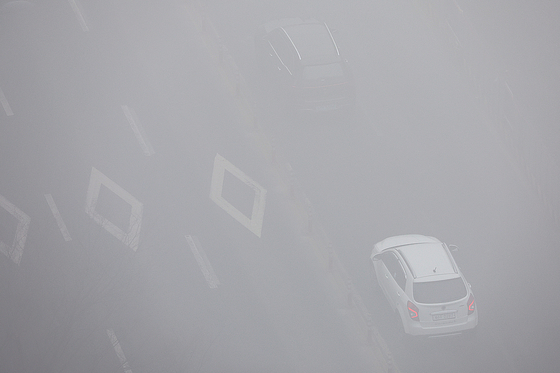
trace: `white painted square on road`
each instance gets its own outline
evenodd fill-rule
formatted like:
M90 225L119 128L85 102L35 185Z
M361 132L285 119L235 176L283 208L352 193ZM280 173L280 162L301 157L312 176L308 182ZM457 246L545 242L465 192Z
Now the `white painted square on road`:
M124 189L92 166L91 176L86 198L86 213L95 220L94 221L100 225L115 237L131 248L136 251L138 247L143 209L143 204L140 202ZM126 202L131 205L131 210L128 230L125 232L115 224L104 217L96 211L96 206L100 190L102 184Z
M0 251L15 263L19 265L21 260L26 240L30 222L30 217L10 202L0 194L0 206L4 209L18 221L14 239L12 244L10 245L0 241Z
M265 208L266 190L219 154L216 154L212 176L210 198L213 201L239 222L260 238ZM229 202L223 198L222 193L224 179L224 175L226 170L252 189L255 193L251 217L246 216Z

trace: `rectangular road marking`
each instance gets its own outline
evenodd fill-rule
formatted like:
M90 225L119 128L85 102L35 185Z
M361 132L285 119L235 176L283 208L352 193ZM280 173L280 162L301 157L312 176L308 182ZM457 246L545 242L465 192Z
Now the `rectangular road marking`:
M81 5L77 0L68 0L69 3L76 16L81 27L84 32L90 31L89 30L89 29L84 18L81 9L80 11Z
M194 255L199 267L201 270L210 288L217 288L220 283L203 249L198 239L194 236L186 235L185 237Z
M8 102L1 88L0 89L0 101L2 105L7 116L10 116L14 115Z
M66 242L71 241L71 237L58 209L55 203L51 194L46 194L44 195L56 221L59 228Z
M132 371L128 362L126 358L118 340L113 330L111 329L107 329L107 333L110 340L122 366L125 373L132 373Z
M148 156L155 154L154 150L148 139L142 126L134 110L125 105L120 105L141 147L145 155Z

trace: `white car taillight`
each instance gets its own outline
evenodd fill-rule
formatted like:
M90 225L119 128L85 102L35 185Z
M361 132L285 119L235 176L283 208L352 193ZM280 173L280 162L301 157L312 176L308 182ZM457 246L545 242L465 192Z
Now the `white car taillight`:
M475 312L476 306L475 302L474 295L471 293L468 300L467 304L468 308L468 315L470 315Z
M419 321L419 313L418 315L419 310L415 304L410 301L408 301L407 306L409 315L411 319L415 321Z

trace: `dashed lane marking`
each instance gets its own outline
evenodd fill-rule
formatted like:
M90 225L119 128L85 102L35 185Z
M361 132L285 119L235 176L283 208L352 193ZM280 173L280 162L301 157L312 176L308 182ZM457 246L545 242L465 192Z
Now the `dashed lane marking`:
M257 236L261 238L261 233L265 207L266 190L235 166L220 155L216 153L212 177L210 198L220 207ZM226 170L236 177L254 191L255 195L252 209L252 213L250 219L222 197L222 191L224 179L224 175Z
M210 288L217 288L220 283L200 243L196 236L185 235L185 237L197 262L197 263L203 274Z
M31 218L0 194L0 206L4 209L11 215L18 220L14 239L12 244L10 245L0 241L0 251L15 263L19 265L21 260L26 240Z
M55 203L51 194L44 194L45 197L58 226L64 238L67 242L71 241L71 237L67 228Z
M133 109L125 105L120 105L128 121L130 126L136 137L145 155L148 156L155 154L155 152L151 144L148 139L146 134L136 114Z
M87 214L97 223L118 239L135 251L137 250L139 243L139 239L143 210L143 204L120 186L92 166L91 176L86 198L86 204L85 209ZM126 202L131 205L131 209L128 229L126 232L97 212L96 206L102 184Z
M0 101L7 116L13 116L14 114L1 88L0 89Z
M119 342L113 330L114 329L107 329L107 333L113 347L125 373L132 373L132 371Z
M89 31L89 29L86 23L85 19L83 15L83 11L81 9L82 7L78 0L68 0L69 3L77 18L81 28L85 32Z

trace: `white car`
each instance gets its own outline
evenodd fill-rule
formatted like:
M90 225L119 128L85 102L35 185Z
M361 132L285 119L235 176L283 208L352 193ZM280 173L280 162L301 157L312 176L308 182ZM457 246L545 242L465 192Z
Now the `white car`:
M435 238L421 235L403 235L388 238L374 245L370 258L374 272L374 276L394 311L399 315L405 335L418 336L439 336L459 334L475 329L478 322L478 313L471 287L462 274L454 259L448 246Z

